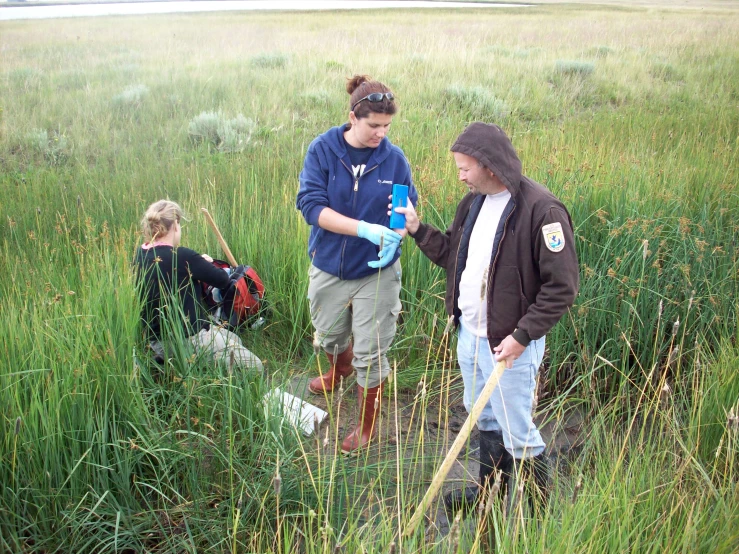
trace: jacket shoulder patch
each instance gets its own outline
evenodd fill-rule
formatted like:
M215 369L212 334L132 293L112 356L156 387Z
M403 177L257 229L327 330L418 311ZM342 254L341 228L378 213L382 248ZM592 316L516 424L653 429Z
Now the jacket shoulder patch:
M546 247L553 252L559 252L563 250L565 246L565 240L561 222L554 222L546 225L542 227L542 231Z

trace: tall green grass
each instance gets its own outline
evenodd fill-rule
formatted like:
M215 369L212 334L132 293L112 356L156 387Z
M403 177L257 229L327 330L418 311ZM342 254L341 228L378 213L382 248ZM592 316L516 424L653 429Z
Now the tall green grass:
M412 163L423 219L445 229L463 192L447 149L466 124L478 118L497 122L510 132L529 176L545 184L568 205L575 225L582 281L575 307L549 335L540 399L555 424L574 408L585 414L583 451L561 462L551 503L540 523L490 514L501 551L675 551L730 552L739 540L735 426L729 416L739 411L737 332L739 201L737 194L739 23L735 13L536 8L519 11L210 15L2 23L0 27L2 122L0 143L0 407L0 551L306 552L363 551L445 551L486 549L476 526L404 540L399 534L449 444L447 403L458 398L452 336L443 333L444 276L410 242L403 252L403 315L391 357L398 366L383 414L383 446L356 460L337 457L338 429L352 419L353 390L330 406L330 421L317 439L305 439L260 402L267 389L316 372L307 300L307 227L293 205L306 146L318 133L346 118L345 77L365 72L390 84L401 103L390 134ZM269 375L229 371L182 353L161 373L144 356L131 266L138 220L147 205L163 196L179 201L191 216L184 229L184 244L218 257L219 247L199 216L200 206L211 211L238 260L255 266L266 282L271 316L262 331L244 330L244 340L267 364ZM192 140L202 113L230 122L249 121L248 134L223 125L225 139ZM395 435L395 413L406 418ZM571 501L579 476L583 486Z

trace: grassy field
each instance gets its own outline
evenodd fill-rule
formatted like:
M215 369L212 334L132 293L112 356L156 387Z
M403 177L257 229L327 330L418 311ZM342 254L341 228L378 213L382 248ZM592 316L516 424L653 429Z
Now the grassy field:
M0 23L0 379L0 552L449 552L488 551L486 526L494 526L500 552L735 552L739 543L738 428L739 192L739 17L734 10L549 6L516 10L232 14L9 22ZM484 525L404 538L399 535L445 452L443 443L429 456L423 446L424 414L457 391L450 335L443 335L443 275L411 244L403 251L403 318L391 358L398 366L389 400L410 395L419 445L383 446L379 456L344 461L321 441L298 437L274 410L263 410L259 399L271 386L316 371L307 301L307 227L293 205L306 145L319 133L346 118L345 77L365 72L391 85L401 104L390 134L412 163L423 219L445 228L463 191L448 148L469 121L499 122L513 138L527 175L545 184L568 205L575 223L583 284L575 306L549 336L539 404L554 421L577 409L583 416L584 449L560 463L550 507L537 519L503 515L497 506ZM179 201L190 215L183 243L216 256L222 254L199 214L200 206L210 209L238 260L256 266L268 287L271 316L265 328L244 331L245 343L266 361L270 375L234 372L182 354L159 376L143 355L130 261L138 240L136 223L149 203L164 196Z

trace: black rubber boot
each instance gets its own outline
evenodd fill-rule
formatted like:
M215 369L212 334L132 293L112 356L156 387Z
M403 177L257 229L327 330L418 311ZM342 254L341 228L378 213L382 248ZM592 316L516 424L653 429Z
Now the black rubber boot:
M511 513L518 510L525 494L528 501L529 514L534 517L541 513L547 506L550 487L550 467L549 458L544 452L536 456L516 461L516 468L511 479L511 495L508 506Z
M546 508L548 501L551 484L549 457L543 452L534 457L524 460L523 471L526 476L529 502L532 512L536 513Z
M499 496L504 496L507 483L513 463L512 457L505 448L502 433L498 431L480 431L480 461L478 486L472 486L449 492L444 498L445 509L450 522L458 512L462 510L464 518L476 508L483 490L491 486L494 479L496 471L502 471L502 478Z

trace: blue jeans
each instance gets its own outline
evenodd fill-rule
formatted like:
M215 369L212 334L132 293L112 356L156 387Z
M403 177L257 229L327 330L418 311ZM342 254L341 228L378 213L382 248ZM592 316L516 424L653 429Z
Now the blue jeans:
M506 449L516 460L534 456L544 452L545 444L533 421L532 410L536 384L536 375L544 354L545 344L545 336L530 343L519 358L514 362L513 367L505 370L488 403L483 410L477 422L478 428L482 431L501 431ZM479 338L460 324L458 336L457 355L464 383L464 405L469 413L494 369L495 363L487 338Z

